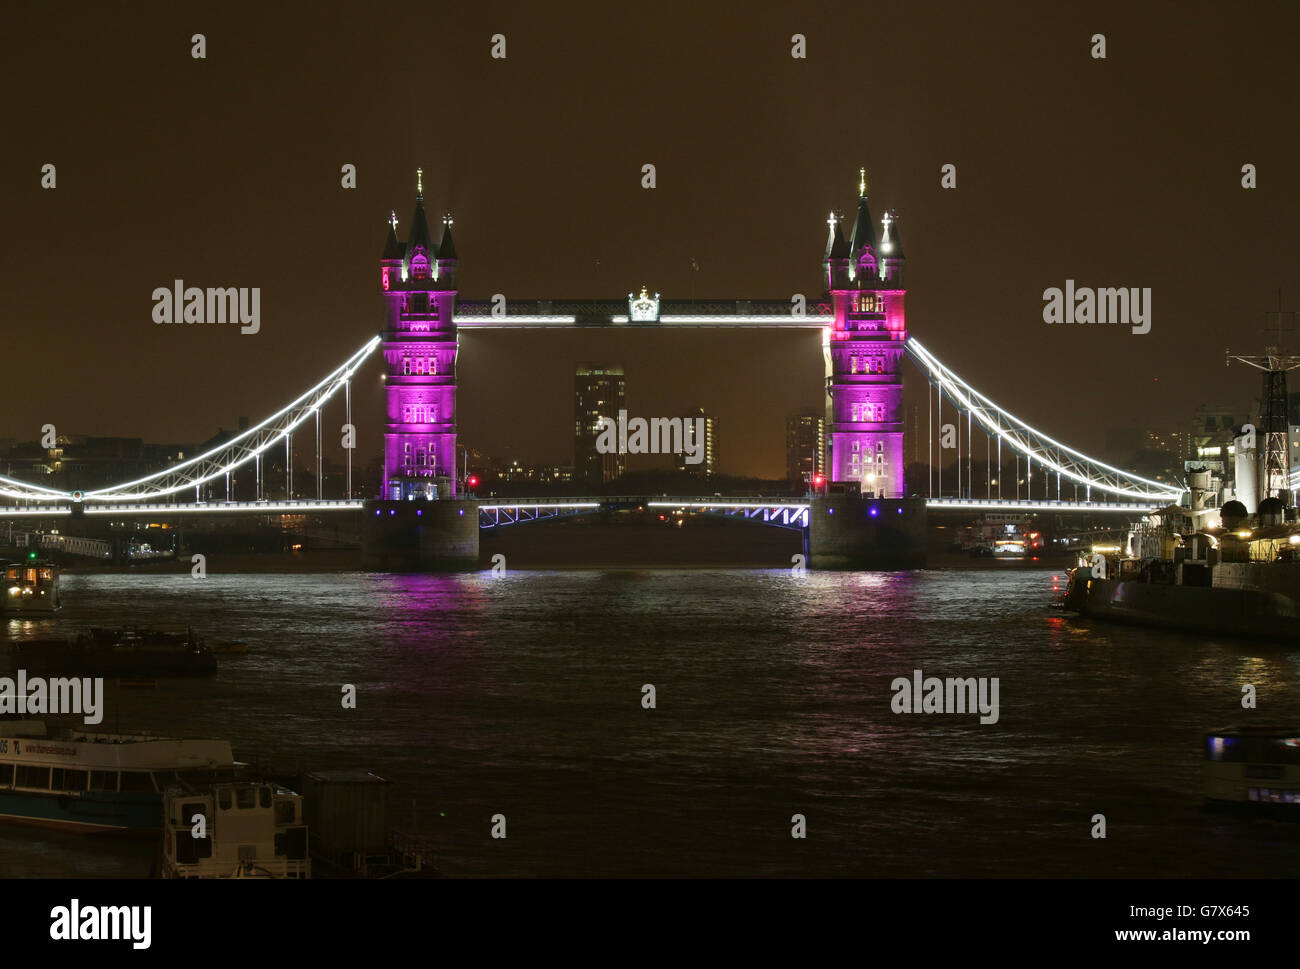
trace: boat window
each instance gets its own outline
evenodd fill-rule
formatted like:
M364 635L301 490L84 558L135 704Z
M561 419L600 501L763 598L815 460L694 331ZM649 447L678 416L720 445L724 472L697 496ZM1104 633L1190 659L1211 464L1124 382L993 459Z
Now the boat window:
M14 765L11 763L0 764L0 786L11 786L13 782L14 772Z
M218 805L221 810L230 810L232 806L232 798L230 788L222 788L218 790Z
M121 792L154 792L154 786L149 773L142 771L122 771L121 776Z
M180 825L190 827L195 823L193 819L195 815L203 815L206 817L207 810L205 804L201 802L190 802L181 805Z
M236 803L239 809L252 809L255 805L255 789L251 787L241 787L236 790Z
M79 791L86 790L87 771L78 769L53 768L52 774L51 787L56 790Z
M48 789L50 768L41 766L18 765L16 771L16 786L34 788Z
M1300 738L1253 736L1212 736L1207 739L1206 756L1208 760L1229 763L1286 764L1300 764Z
M264 809L271 808L273 793L271 788L265 786L260 789L260 806Z
M1300 738L1276 738L1270 740L1270 749L1265 759L1271 763L1300 764Z
M89 778L89 791L116 792L118 787L117 778L117 773L113 771L101 771L91 770Z
M288 799L282 799L275 802L275 823L278 825L284 825L293 824L295 820L295 805L293 801Z

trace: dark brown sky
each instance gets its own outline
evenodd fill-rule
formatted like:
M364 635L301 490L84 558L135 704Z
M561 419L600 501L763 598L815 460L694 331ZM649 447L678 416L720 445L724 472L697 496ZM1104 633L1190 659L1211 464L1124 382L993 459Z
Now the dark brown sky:
M1067 442L1096 447L1105 427L1253 396L1252 372L1223 366L1223 349L1255 350L1278 288L1300 305L1295 229L1299 212L1297 4L693 4L444 4L203 10L173 5L90 6L8 14L4 146L0 159L6 257L0 264L4 375L0 436L34 439L45 422L64 432L187 440L274 410L359 346L381 323L377 263L389 208L409 227L415 166L422 165L430 210L453 209L465 296L617 297L643 283L669 296L764 297L817 292L827 209L852 210L857 166L869 166L873 210L898 209L908 256L908 325L931 349L993 398ZM793 333L727 337L474 333L463 340L460 425L470 444L528 459L570 460L572 363L589 359L627 366L630 409L652 414L699 404L717 410L726 471L780 473L783 416L820 396L817 338ZM261 287L263 332L242 337L235 328L154 326L150 292L178 277L193 285ZM1071 277L1081 285L1152 287L1153 331L1044 325L1042 291ZM362 451L377 450L378 379L373 369L357 395ZM939 167L957 164L958 189L940 189ZM358 189L339 188L342 164L358 165ZM1089 58L1092 33L1107 35L1107 60ZM208 59L190 58L192 33L207 34ZM658 189L640 188L640 165L657 165ZM1257 165L1259 189L1241 189L1240 167ZM40 167L57 164L58 188L40 189ZM490 36L506 34L508 58L490 59ZM807 60L790 58L790 36L807 35Z

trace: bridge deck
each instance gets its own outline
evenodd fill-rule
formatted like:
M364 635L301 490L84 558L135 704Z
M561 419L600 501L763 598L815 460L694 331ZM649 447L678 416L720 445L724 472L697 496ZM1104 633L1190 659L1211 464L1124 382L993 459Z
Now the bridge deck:
M730 512L763 511L807 512L811 498L804 496L749 496L741 497L701 496L676 497L660 496L595 496L482 500L479 505L479 513L505 514L518 521L562 513L575 514L607 508L627 508L631 507L711 509ZM342 500L270 501L84 504L84 514L97 516L124 514L193 515L242 513L251 514L311 514L360 511L364 505L360 499ZM927 498L927 508L981 511L1031 511L1065 513L1112 512L1145 514L1162 507L1153 503L1010 499ZM73 513L70 504L44 505L0 506L0 519L65 517Z

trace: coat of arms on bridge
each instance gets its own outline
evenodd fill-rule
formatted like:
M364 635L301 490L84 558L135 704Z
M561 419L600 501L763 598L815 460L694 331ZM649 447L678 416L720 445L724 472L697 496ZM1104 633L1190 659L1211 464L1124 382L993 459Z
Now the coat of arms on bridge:
M660 298L658 292L651 299L644 284L641 288L639 296L635 296L631 293L628 294L629 320L633 322L640 322L644 321L653 322L658 321L659 315L659 306Z

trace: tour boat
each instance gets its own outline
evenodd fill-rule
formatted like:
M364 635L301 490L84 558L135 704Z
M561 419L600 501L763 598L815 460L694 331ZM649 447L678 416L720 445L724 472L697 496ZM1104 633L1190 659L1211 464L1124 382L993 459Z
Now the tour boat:
M205 783L234 778L244 766L235 761L228 741L101 733L64 728L49 728L43 720L0 720L0 820L91 832L159 830L162 820L162 791L176 782Z
M51 562L33 557L23 562L10 563L4 566L3 590L0 594L0 614L24 615L37 614L52 614L61 608L59 589L60 570Z
M1205 795L1209 801L1220 805L1277 806L1282 813L1300 818L1300 728L1254 727L1226 728L1212 732L1205 737L1204 763Z
M168 788L163 794L164 835L161 873L163 878L272 878L301 879L311 877L308 837L301 795L271 782L246 780L198 786L182 782Z

